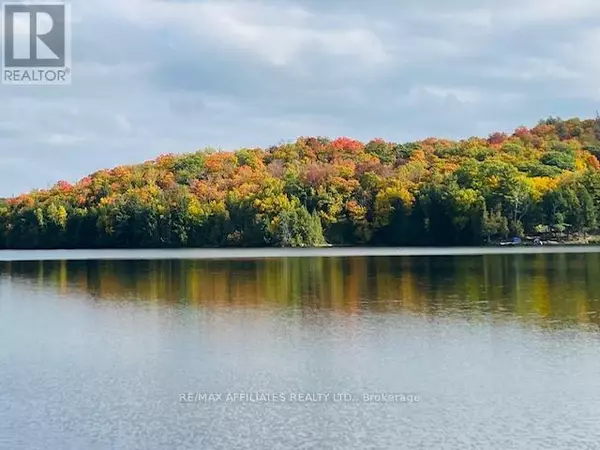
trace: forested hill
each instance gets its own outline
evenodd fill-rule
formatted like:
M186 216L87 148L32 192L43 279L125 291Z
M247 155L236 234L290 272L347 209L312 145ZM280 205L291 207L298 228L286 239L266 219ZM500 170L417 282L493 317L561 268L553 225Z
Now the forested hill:
M99 171L73 184L61 180L49 190L38 190L10 199L0 200L0 248L12 248L294 246L330 244L361 245L476 245L508 236L546 234L571 235L595 232L600 212L600 117L590 120L549 118L530 129L522 127L510 135L495 133L486 138L470 138L459 142L433 138L418 142L398 144L376 139L365 144L348 138L306 138L265 149L242 149L232 152L206 150L184 155L164 155L142 164Z

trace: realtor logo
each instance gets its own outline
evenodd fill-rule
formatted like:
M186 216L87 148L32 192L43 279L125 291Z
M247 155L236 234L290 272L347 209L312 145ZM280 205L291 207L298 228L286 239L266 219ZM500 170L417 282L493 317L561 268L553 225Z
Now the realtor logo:
M69 6L63 3L43 2L32 3L28 2L11 2L3 4L2 11L2 52L3 56L2 77L3 84L48 85L59 85L70 84L71 79L70 56L70 25Z

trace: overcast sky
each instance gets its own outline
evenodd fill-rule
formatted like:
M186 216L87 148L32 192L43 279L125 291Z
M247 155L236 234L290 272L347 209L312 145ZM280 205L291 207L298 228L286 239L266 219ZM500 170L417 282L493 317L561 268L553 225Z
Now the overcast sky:
M73 0L72 4L73 26L73 83L65 87L0 86L0 197L17 194L32 188L44 188L61 179L73 181L97 169L148 160L162 153L193 151L208 145L225 149L270 145L308 135L347 136L365 140L377 137L402 142L433 136L458 138L529 126L550 115L592 117L600 106L600 0L265 0L231 1Z

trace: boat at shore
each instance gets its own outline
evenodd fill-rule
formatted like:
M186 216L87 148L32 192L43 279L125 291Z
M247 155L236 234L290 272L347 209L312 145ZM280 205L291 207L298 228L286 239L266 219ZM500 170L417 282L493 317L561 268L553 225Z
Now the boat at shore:
M548 240L544 240L538 237L532 238L521 239L516 237L512 239L498 242L493 245L506 246L543 246L576 245L581 244L577 241L566 241Z

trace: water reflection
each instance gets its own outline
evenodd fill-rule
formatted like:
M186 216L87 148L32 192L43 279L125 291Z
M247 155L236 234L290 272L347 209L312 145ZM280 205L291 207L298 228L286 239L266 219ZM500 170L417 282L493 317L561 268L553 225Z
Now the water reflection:
M39 289L56 289L63 295L86 293L99 300L136 300L177 303L207 307L263 307L304 311L310 309L332 311L345 314L411 312L435 317L459 314L472 320L479 318L516 318L549 326L568 323L600 325L600 254L534 254L529 255L507 255L415 257L284 258L248 260L207 260L10 262L0 263L0 276L27 283Z

